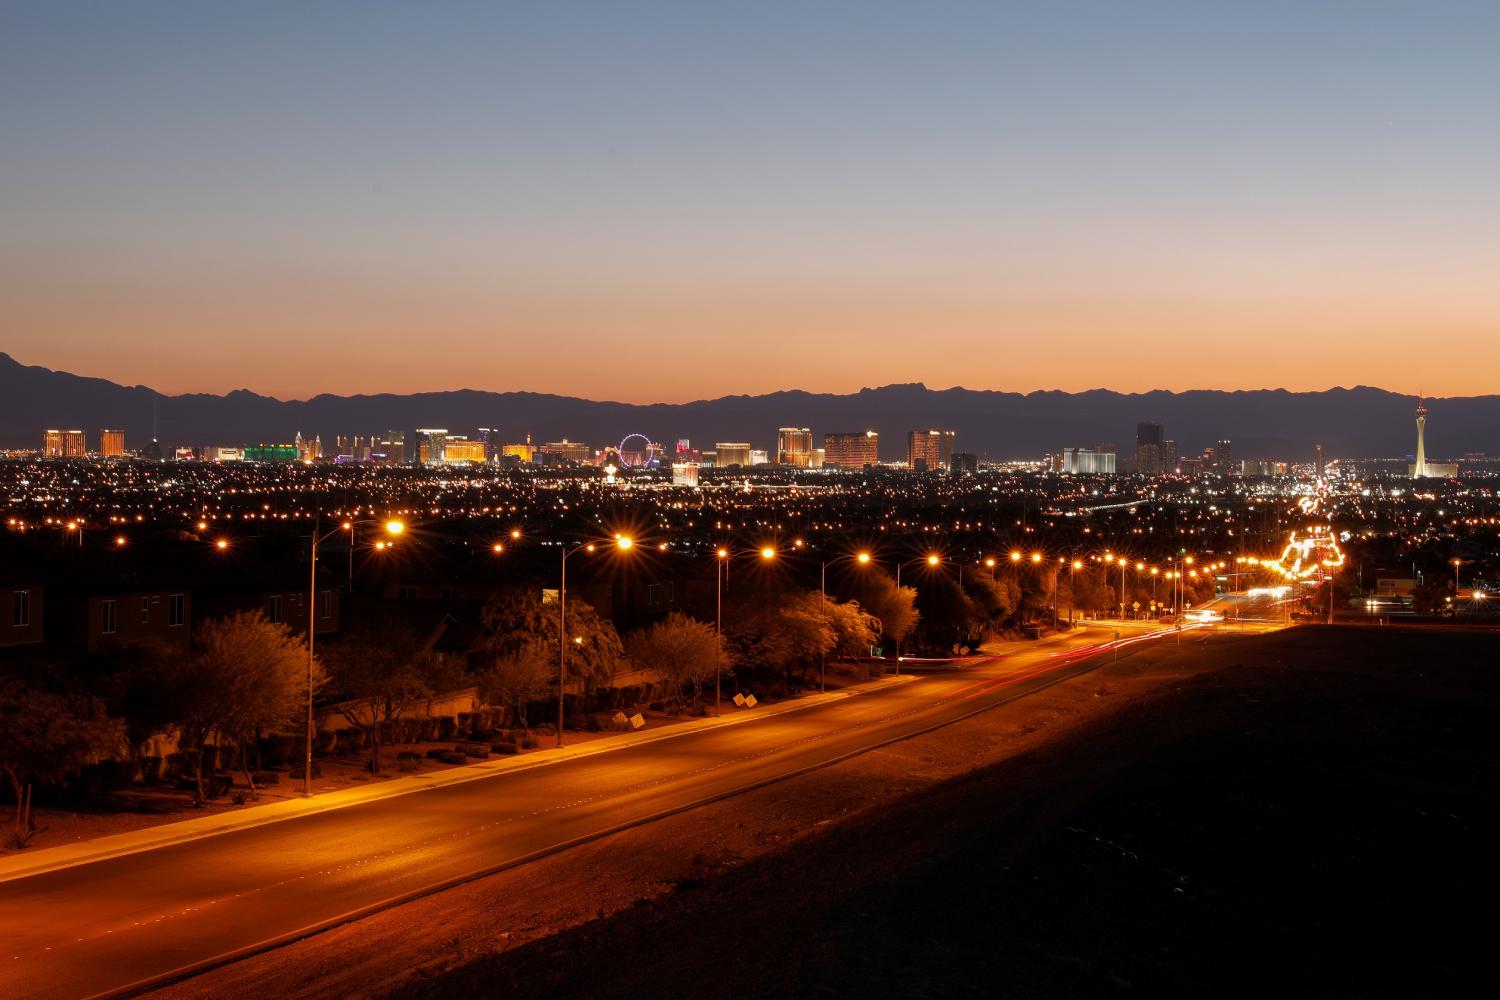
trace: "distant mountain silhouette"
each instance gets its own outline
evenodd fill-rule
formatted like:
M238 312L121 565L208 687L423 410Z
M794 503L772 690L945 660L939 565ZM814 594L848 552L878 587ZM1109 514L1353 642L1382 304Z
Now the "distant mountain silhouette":
M750 441L756 447L773 448L778 426L810 426L819 445L825 432L877 429L883 458L904 458L906 431L933 427L956 430L959 449L992 458L1032 457L1064 447L1113 442L1124 460L1133 456L1137 421L1161 422L1186 457L1224 437L1232 441L1234 458L1267 457L1306 460L1321 441L1331 457L1401 457L1414 450L1414 397L1363 386L1296 393L1283 390L1120 393L1101 389L1076 393L1041 391L1025 394L901 384L836 395L794 390L674 404L629 404L524 392L455 391L404 395L319 396L303 401L284 401L240 389L226 394L159 395L150 389L21 364L0 352L0 444L37 447L45 427L85 428L94 447L99 427L123 428L132 449L149 441L154 417L163 449L179 445L232 445L320 434L330 450L336 433L364 435L418 427L445 427L457 435L494 427L508 440L521 440L528 431L537 442L568 438L599 446L638 431L669 445L685 436L702 448L721 440ZM1471 451L1500 451L1500 396L1428 398L1427 454L1436 459Z

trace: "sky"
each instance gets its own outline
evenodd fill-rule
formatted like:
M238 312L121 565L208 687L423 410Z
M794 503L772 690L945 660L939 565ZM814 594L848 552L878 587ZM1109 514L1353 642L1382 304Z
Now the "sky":
M793 388L841 393L897 381L1001 390L1379 387L1441 396L1500 391L1500 4L1428 2L879 2L279 3L0 1L0 348L22 361L177 392L247 388L281 397L452 389L528 390L634 401L674 401Z

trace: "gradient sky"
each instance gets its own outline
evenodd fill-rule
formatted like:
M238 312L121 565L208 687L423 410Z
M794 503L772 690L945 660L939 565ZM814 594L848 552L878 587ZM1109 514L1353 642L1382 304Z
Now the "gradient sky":
M1316 388L1360 383L1436 395L1500 392L1500 4L1422 2L1058 2L537 3L9 2L0 6L0 347L20 360L177 392L248 388L281 396L475 387L670 401L789 388L842 392L900 380L995 389Z

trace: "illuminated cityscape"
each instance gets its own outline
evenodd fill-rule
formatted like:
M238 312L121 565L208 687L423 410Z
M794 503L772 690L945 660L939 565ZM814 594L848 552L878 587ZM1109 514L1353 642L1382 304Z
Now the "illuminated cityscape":
M388 1000L1003 997L1468 997L1492 980L1500 830L1500 262L1499 7L1476 4L760 3L50 3L16 0L0 30L6 152L0 192L0 916L0 1000Z

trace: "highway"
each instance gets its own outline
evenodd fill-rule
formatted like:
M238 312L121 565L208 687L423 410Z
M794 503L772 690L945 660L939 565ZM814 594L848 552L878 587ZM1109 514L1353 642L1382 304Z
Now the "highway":
M1112 654L1101 643L1112 633L1093 629L1007 656L983 658L860 694L738 724L708 728L587 756L219 835L0 883L0 997L59 998L127 995L275 945L409 898L634 824L763 785L954 721L1091 669ZM1120 641L1134 647L1174 633L1149 631L1138 623Z

